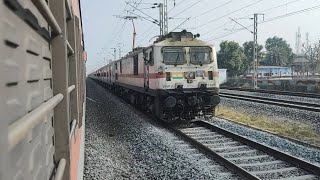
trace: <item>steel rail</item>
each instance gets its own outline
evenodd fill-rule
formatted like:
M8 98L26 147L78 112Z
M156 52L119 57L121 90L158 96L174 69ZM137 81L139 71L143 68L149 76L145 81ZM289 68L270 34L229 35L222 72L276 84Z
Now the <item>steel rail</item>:
M318 104L309 103L297 101L282 100L280 99L270 98L255 96L242 95L237 94L227 93L220 92L220 97L230 98L235 99L253 102L256 102L265 104L274 105L292 108L303 110L311 111L316 112L320 112L320 105Z
M304 102L300 101L287 100L283 99L279 99L267 97L258 96L254 95L248 95L240 94L225 92L220 92L220 94L227 95L232 95L244 97L257 99L273 101L277 102L281 102L285 103L294 104L305 106L316 107L320 107L320 104Z
M209 148L192 138L181 131L175 128L168 126L167 126L169 129L185 139L189 142L194 146L214 160L218 161L232 171L236 173L246 179L251 180L259 180L259 178L258 177L254 175L249 173L249 172L233 163L217 153L213 151Z
M192 123L197 127L203 127L214 132L216 132L243 144L247 145L247 146L263 152L270 156L277 158L282 161L290 164L297 167L297 168L302 169L312 174L311 176L315 175L320 177L320 167L301 159L275 149L266 145L264 145L241 136L224 129L216 126L210 123L203 121L196 121ZM213 158L223 164L228 168L243 177L247 179L261 179L256 176L254 172L249 172L215 152L200 142L193 138L188 135L182 131L183 129L184 127L175 126L171 127L168 125L171 130L185 139L204 153L209 156ZM177 128L181 128L181 130Z
M201 126L207 127L207 128L220 133L227 136L231 137L231 138L243 143L244 144L251 146L259 150L276 157L283 161L288 162L297 166L300 168L319 176L320 176L320 167L310 163L306 161L288 154L275 149L266 145L259 143L236 134L222 128L216 126L208 122L202 121L198 121L194 123Z
M314 93L295 92L288 91L270 90L260 89L242 88L234 88L224 87L220 87L220 89L239 91L254 92L269 94L284 95L291 96L304 97L320 99L320 94Z

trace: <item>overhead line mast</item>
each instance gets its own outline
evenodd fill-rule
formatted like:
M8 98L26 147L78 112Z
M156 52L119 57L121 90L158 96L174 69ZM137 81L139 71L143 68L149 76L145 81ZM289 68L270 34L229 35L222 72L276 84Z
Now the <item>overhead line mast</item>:
M137 16L115 16L115 17L124 19L129 20L133 21L132 22L133 28L133 34L132 47L132 51L135 47L136 32L136 30L134 20L137 19Z
M258 59L258 41L257 43L258 37L258 17L259 15L263 15L264 17L264 14L261 14L255 13L253 18L249 18L254 20L254 31L249 30L248 27L246 27L241 24L235 20L231 18L230 19L235 22L248 31L253 34L254 37L253 42L253 75L252 79L253 83L253 88L255 89L259 88L257 87L258 69L259 64Z

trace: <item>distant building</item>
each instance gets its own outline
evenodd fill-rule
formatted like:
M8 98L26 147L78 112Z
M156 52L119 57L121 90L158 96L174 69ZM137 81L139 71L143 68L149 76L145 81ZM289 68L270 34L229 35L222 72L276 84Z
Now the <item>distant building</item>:
M219 69L219 79L220 83L219 81L220 85L226 82L227 82L227 69Z
M292 70L295 76L300 76L309 75L307 74L311 73L312 69L312 65L314 65L307 59L306 59L304 55L298 55L293 61L292 65L290 66L292 66Z
M276 78L287 77L292 76L292 72L291 67L272 66L259 66L257 70L258 76L258 78ZM254 72L252 71L251 71L250 74L251 77Z

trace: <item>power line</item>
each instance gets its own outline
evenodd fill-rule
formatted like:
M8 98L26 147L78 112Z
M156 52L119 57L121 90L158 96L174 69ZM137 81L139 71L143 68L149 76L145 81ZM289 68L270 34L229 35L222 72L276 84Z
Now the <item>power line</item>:
M292 1L282 4L266 9L258 12L258 13L262 13L275 9L285 6L286 6L293 3L300 1L302 0L295 0L293 1ZM230 21L226 23L225 24L218 27L214 29L202 34L202 36L204 36L212 32L213 31L214 31L223 27L233 21ZM247 18L253 15L254 14L250 14L239 18L235 18L238 19L242 19Z
M168 11L168 14L175 8L182 4L184 1L186 1L186 0L182 0L182 1Z
M256 4L264 0L257 0L259 1L255 1L255 2L240 8L236 10L224 15L220 17L207 22L204 24L197 27L196 29L200 28L207 25L208 24L216 21L226 17L230 15L240 11Z
M199 0L190 6L186 8L174 16L171 17L176 17L186 11L193 7L202 1L203 0Z
M304 13L310 11L317 9L320 9L320 5L316 5L318 6L315 6L308 8L297 11L291 12L291 13L278 16L273 17L261 22L259 22L259 24L263 24L265 23L274 21L280 19L284 18L298 14ZM241 28L243 29L240 29L234 32L228 33L224 35L210 39L207 41L212 41L218 39L234 34L243 30L245 30L245 28ZM246 26L246 28L252 27L254 25L249 25L251 26Z
M220 8L232 2L232 0L229 1L221 5L211 9L197 16L193 17L189 19L183 23L181 25L187 22L187 21L192 20L199 17L204 15L215 10ZM179 28L181 26L177 26L175 29Z
M138 44L139 43L143 41L147 38L159 28L155 28L155 29L146 35L143 39L139 40Z
M281 4L277 6L272 7L261 11L258 13L262 13L275 9L286 6L290 4L292 4L296 2L300 1L302 0L294 0L283 4ZM248 15L247 15L243 17L239 18L236 19L239 19L246 18L250 16L252 16L252 14Z
M147 30L142 33L141 34L138 38L140 39L144 37L144 35L152 29L155 25L151 25L153 26L150 26Z
M229 1L221 5L207 11L191 19L197 18L206 14L213 11L226 5L232 2L232 0Z
M125 2L129 5L143 14L152 19L155 21L157 21L157 20L146 13L136 7L133 6L127 2Z
M127 11L130 13L139 17L140 18L144 19L155 24L159 21L155 19L153 19L153 21L145 17L143 17L135 13Z
M175 30L180 27L180 26L184 24L189 20L190 20L190 17L188 18L180 24L177 26L172 30L171 31L171 32Z
M112 43L113 43L116 37L118 37L118 34L121 32L122 33L124 29L123 28L126 23L126 20L123 24L117 32L118 33L115 33L117 29L119 24L121 21L121 19L118 20L120 21L118 21L116 26L115 27L113 32L112 33L112 39L108 40L108 44L103 48L101 48L102 51L106 51L103 49L106 49L111 46ZM123 10L123 12L126 12L126 7L127 9L128 4L126 4ZM140 1L138 4L136 0L134 3L137 3L137 6L136 7L138 7L138 5L143 1L141 0ZM101 50L100 53L97 54L101 54ZM111 43L109 42L113 42Z

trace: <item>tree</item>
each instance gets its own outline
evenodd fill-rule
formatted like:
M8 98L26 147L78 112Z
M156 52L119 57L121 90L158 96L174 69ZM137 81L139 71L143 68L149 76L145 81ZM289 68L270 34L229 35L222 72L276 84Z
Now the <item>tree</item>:
M246 70L246 71L252 69L253 65L254 65L253 60L253 52L254 42L252 41L248 41L250 42L245 42L243 45L244 55L245 53L246 59L244 63L244 66ZM263 47L262 45L258 45L257 47L258 55L258 61L259 63L262 59L262 51Z
M233 41L223 41L220 45L220 50L218 54L218 64L219 68L223 68L227 69L230 76L234 77L238 76L246 71L244 67L244 66L246 59L243 50L239 44Z
M309 60L310 65L309 66L308 68L310 68L312 73L312 74L319 73L320 73L320 40L319 42L314 44L315 45L304 46L304 54L306 59Z
M275 37L267 39L265 47L267 51L267 53L265 61L267 65L276 66L286 66L292 63L294 56L289 44L283 39L275 36Z

